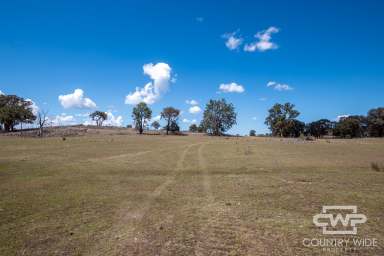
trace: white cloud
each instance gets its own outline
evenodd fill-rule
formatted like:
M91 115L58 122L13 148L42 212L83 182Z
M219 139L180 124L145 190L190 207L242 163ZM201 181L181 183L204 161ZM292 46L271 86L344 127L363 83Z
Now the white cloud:
M196 17L196 21L201 23L202 22L204 21L204 17Z
M272 26L265 30L258 32L254 37L258 39L259 40L248 44L244 44L244 51L250 52L259 51L261 52L273 49L277 49L278 45L272 42L271 43L272 34L274 33L278 33L279 29L275 27Z
M90 113L81 113L79 114L75 114L76 117L89 117Z
M58 99L60 103L65 109L74 107L77 108L96 108L96 105L94 101L93 101L89 98L84 97L84 91L81 89L75 89L73 93L65 95L59 95Z
M230 82L232 83L224 84L220 84L219 89L221 92L228 93L241 93L245 91L244 87L243 86L238 84L234 82Z
M193 114L197 114L197 113L201 112L201 108L198 106L193 106L189 108L189 113Z
M76 123L76 121L73 115L68 115L65 113L61 113L63 114L57 115L54 117L48 118L48 123L49 123L54 126L71 125L72 125Z
M225 43L226 47L231 50L235 50L236 49L242 44L243 40L244 39L237 35L236 36L237 32L232 32L234 33L227 33L222 36L223 38L227 39Z
M181 122L186 123L197 123L197 120L195 119L190 120L185 118L181 120L183 121Z
M158 115L154 117L153 116L152 121L160 121L161 117L161 115Z
M286 84L281 84L274 81L270 81L267 83L267 87L271 87L275 90L280 91L284 91L293 90L293 88Z
M0 95L5 95L1 90L0 91Z
M191 99L193 100L186 100L186 104L193 105L198 105L199 104L198 101Z
M344 118L346 118L350 116L349 114L345 114L343 115L338 115L335 120L338 121L339 121Z
M252 120L257 120L257 117L252 117Z
M107 120L104 121L103 125L108 126L122 126L123 124L123 119L121 115L116 116L115 117L111 111L108 111L107 114Z
M144 102L148 104L152 104L159 100L161 97L168 89L171 78L171 68L168 64L164 63L160 63L154 64L151 63L143 65L144 74L149 76L153 81L148 83L142 88L136 87L135 91L128 94L125 99L125 104L135 105L141 102Z
M33 114L36 115L37 115L39 111L39 107L37 106L35 102L30 99L26 99L26 101L28 101L32 103L32 105L30 107L32 111Z
M96 125L96 122L92 120L85 120L83 123L83 125L87 126L92 125Z
M263 97L259 98L259 101L266 101L268 99L266 97Z
M110 111L109 111L105 113L107 113L107 119L103 122L103 126L119 126L119 127L123 125L123 118L121 115L117 116L113 115L114 114ZM96 125L96 122L89 118L90 119L86 119L83 123L83 125Z

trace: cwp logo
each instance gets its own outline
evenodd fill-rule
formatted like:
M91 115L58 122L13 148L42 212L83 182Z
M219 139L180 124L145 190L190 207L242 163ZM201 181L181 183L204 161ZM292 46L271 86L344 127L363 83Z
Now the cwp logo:
M317 226L322 228L323 234L340 235L350 234L355 235L357 234L357 229L356 224L362 224L367 221L367 217L363 214L357 214L357 206L322 206L322 213L313 216L313 223ZM338 227L340 227L339 223L341 222L342 230L338 230ZM348 211L351 213L344 213Z

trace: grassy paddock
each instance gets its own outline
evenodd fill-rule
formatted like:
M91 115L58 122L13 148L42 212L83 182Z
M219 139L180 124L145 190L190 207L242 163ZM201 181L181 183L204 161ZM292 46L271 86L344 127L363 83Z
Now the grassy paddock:
M81 137L40 139L0 137L0 255L322 255L321 251L306 248L301 244L304 237L322 237L320 230L312 225L312 216L320 212L322 205L357 205L359 212L368 215L367 223L359 226L358 237L376 237L380 246L377 251L359 251L358 255L384 255L384 139L341 140L302 142L296 140L264 138L218 138L198 136L125 136L121 135L101 136L95 135Z

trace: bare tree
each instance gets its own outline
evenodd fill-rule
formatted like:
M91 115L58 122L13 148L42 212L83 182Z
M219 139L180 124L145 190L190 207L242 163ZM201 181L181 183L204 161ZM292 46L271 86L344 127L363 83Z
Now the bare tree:
M37 115L37 122L39 129L39 131L38 136L43 137L44 127L46 123L48 120L47 116L48 112L43 110L41 111L39 111Z

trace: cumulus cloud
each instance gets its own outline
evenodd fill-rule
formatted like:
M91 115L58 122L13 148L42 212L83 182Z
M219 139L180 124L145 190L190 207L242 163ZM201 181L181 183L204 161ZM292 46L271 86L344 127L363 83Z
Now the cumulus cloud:
M70 108L96 108L96 105L94 101L93 101L89 98L84 97L84 91L81 89L75 89L73 93L65 95L59 95L58 99L60 103L65 109Z
M1 90L0 91L0 95L5 95Z
M107 120L104 121L103 125L108 126L119 126L119 127L123 125L123 119L121 115L116 116L110 111L108 111L107 114Z
M234 82L230 82L232 83L224 84L220 84L219 88L220 92L229 93L243 93L245 90L243 86L238 84Z
M113 111L108 111L107 114L107 119L103 122L103 126L119 126L119 127L123 125L123 117L120 115L116 116L111 112ZM96 122L90 119L86 119L83 123L83 125L96 125Z
M140 88L141 87L136 87L135 91L128 94L125 99L125 104L135 105L141 102L144 102L148 104L152 104L159 100L161 97L168 89L171 78L171 68L168 64L164 63L158 63L156 64L151 63L143 65L144 74L149 76L152 82L147 83L144 87Z
M78 113L80 114L75 114L76 117L89 117L90 113Z
M226 39L226 40L225 44L228 49L233 50L237 49L243 42L243 38L239 36L237 36L237 32L232 32L234 33L227 33L222 36L222 37Z
M197 123L197 120L195 119L190 120L185 118L181 120L183 121L181 122L186 123Z
M158 115L154 117L151 119L154 121L160 121L161 117L161 115Z
M201 108L198 106L191 106L189 109L189 113L193 114L197 114L197 113L201 112Z
M244 45L244 51L251 52L258 51L262 52L273 49L277 49L278 45L275 43L271 42L272 36L272 34L280 32L278 28L272 26L265 30L258 32L254 37L258 39L257 41L247 44Z
M292 90L294 89L287 84L284 84L278 83L274 81L270 81L267 83L267 87L270 87L274 89L274 90L281 91L285 91Z
M67 115L66 113L62 113L62 114L54 116L55 117L49 117L47 122L54 126L72 125L73 125L77 122L76 121L73 115Z
M193 100L186 100L186 104L193 105L198 105L199 104L198 101L191 99Z
M28 101L32 103L30 106L31 109L33 114L36 115L37 115L39 111L39 107L37 106L35 102L30 99L26 99L26 101Z

